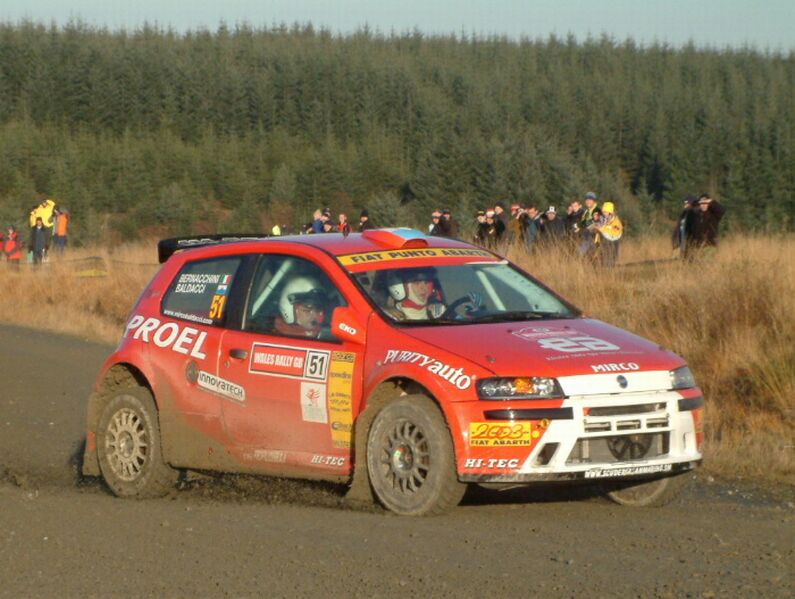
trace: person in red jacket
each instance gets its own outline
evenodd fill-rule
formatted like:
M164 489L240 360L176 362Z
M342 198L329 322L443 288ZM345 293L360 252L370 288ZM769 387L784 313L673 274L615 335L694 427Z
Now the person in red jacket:
M9 226L7 233L3 241L3 252L8 262L17 269L19 266L22 253L21 247L21 243L18 237L18 234L14 226Z

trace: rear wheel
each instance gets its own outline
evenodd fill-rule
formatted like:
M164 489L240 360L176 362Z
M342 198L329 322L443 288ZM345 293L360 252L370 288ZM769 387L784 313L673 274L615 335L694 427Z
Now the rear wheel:
M659 507L669 503L678 497L688 480L686 473L647 481L630 481L612 484L605 489L608 498L621 505L633 507Z
M178 471L168 466L163 460L157 410L149 389L139 387L121 389L113 396L105 407L100 418L97 433L97 450L101 473L113 493L121 497L155 497L164 495L175 486L178 476Z
M453 445L445 419L434 402L424 395L409 395L387 404L375 417L369 432L367 447L367 467L371 484L376 496L386 508L400 515L425 515L441 513L458 505L467 486L457 480Z

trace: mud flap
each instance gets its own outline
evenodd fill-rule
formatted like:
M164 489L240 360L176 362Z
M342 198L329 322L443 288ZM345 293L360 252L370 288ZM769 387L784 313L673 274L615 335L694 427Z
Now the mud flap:
M85 441L85 449L83 455L81 471L83 476L100 476L101 474L96 447L95 435L93 432L89 432Z
M345 503L352 507L371 507L376 501L371 486L367 469L366 454L367 438L372 420L377 410L365 410L356 421L355 427L354 468L353 475L349 489L345 496Z

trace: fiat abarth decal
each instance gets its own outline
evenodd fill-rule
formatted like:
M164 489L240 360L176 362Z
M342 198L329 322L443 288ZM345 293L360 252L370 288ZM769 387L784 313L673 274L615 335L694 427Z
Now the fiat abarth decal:
M468 484L513 485L552 481L595 482L614 500L625 505L661 505L673 499L689 471L701 462L703 396L684 360L657 344L582 314L574 306L499 255L457 240L429 237L411 229L375 229L361 234L278 237L223 235L163 240L157 248L163 265L132 310L118 349L103 366L89 401L84 473L102 476L117 496L138 496L165 493L183 468L256 473L345 482L398 514L415 515L440 512L455 506Z

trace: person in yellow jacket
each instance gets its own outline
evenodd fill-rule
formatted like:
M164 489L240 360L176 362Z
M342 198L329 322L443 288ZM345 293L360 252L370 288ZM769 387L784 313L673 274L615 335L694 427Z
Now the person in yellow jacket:
M596 227L600 237L600 252L602 260L602 264L607 267L611 267L615 266L618 260L619 248L620 240L623 235L623 224L619 218L615 213L615 208L613 202L604 202L601 209L603 216L600 223Z
M41 218L44 227L52 229L54 222L54 213L56 205L53 199L44 197L38 206L34 207L30 214L29 222L31 228L35 227L37 219Z

